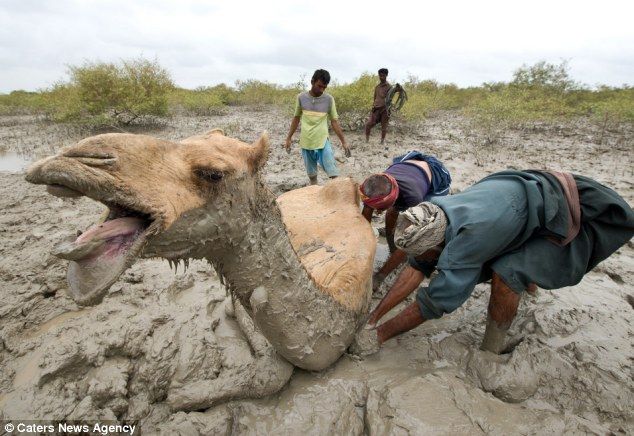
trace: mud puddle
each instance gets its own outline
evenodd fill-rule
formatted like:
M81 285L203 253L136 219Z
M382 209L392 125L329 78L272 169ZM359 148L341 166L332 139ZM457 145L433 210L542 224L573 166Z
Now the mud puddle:
M32 161L32 159L16 153L11 151L5 152L0 151L0 171L5 172L13 173L17 173L22 171L27 168Z

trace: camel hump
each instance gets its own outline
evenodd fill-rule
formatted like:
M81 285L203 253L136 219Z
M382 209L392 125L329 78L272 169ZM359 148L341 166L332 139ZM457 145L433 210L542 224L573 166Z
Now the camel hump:
M376 248L376 240L370 224L361 215L357 183L351 179L341 177L331 181L324 186L310 186L285 193L277 199L292 245L303 265L319 288L345 307L354 311L364 310L369 301L373 261Z

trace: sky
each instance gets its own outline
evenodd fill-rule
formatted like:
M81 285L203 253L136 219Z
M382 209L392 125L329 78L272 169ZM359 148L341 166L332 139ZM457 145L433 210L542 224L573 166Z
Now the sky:
M67 66L93 62L112 62L141 57L157 61L169 71L176 85L187 88L225 83L232 85L238 80L255 79L282 84L307 82L315 69L324 67L338 83L350 82L365 71L375 73L380 66L390 68L390 82L404 81L410 76L463 86L479 85L485 82L509 81L517 68L543 60L553 63L568 61L571 78L590 86L634 84L634 0L570 1L545 0L515 1L470 0L402 1L299 0L263 1L226 0L220 1L172 0L0 0L0 94L19 89L33 91L47 88L56 82L68 80Z

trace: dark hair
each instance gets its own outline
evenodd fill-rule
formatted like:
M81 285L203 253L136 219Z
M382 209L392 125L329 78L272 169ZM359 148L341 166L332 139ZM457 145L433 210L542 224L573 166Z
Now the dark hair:
M386 68L381 68L378 70L378 74L380 74L385 73L383 74L388 75L388 69Z
M391 193L392 186L389 180L381 174L373 174L365 179L362 185L363 191L367 197L373 198L379 196L385 196Z
M328 85L330 81L330 75L328 71L323 69L317 69L313 74L311 82L317 82L315 81L320 80L326 85Z

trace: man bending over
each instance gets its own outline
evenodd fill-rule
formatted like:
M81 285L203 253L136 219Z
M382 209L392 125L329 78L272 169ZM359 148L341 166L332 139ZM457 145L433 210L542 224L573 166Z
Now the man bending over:
M375 341L379 344L428 320L438 318L457 309L469 298L476 284L492 279L487 324L481 349L497 353L504 350L506 333L515 317L522 293L536 285L545 289L556 289L577 284L585 274L631 239L634 234L634 211L616 192L587 177L565 173L538 171L506 171L490 175L466 190L455 195L433 198L401 214L396 224L395 244L418 262L435 262L438 273L427 286L418 288L416 300L395 317L377 327ZM399 286L394 285L369 318L369 328L373 328L382 316L407 296L418 284L412 285L417 277L410 277Z
M410 151L404 155L394 158L393 163L382 173L374 174L365 179L360 188L361 195L364 205L362 214L370 222L374 211L386 211L385 223L386 237L391 254L384 264L373 277L373 288L376 290L387 276L407 258L403 250L396 250L394 243L394 226L400 212L408 208L428 200L433 196L443 196L449 193L451 181L451 176L443 164L433 156L425 155L417 151Z

